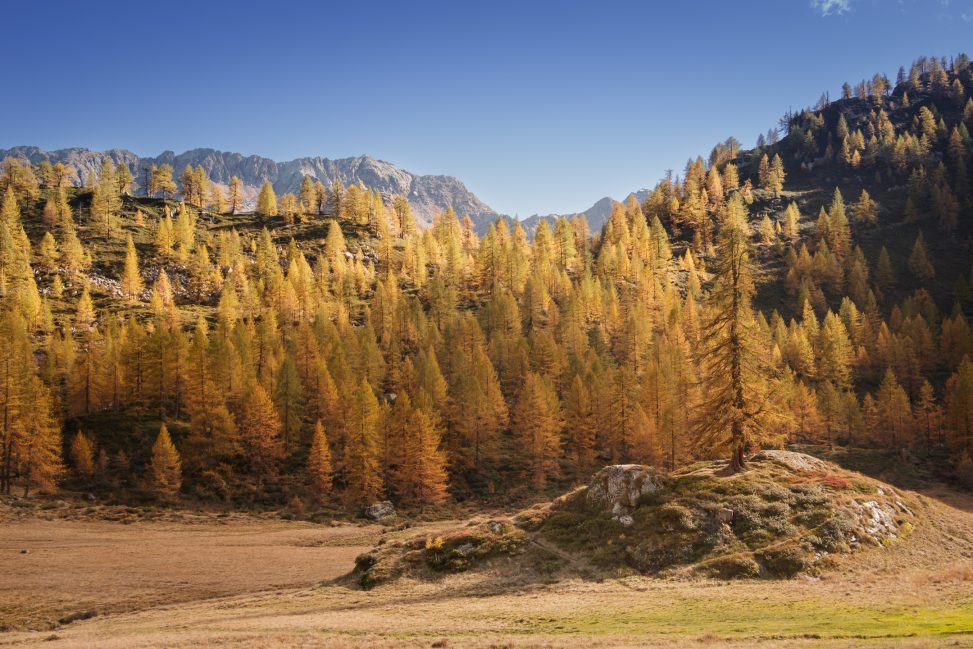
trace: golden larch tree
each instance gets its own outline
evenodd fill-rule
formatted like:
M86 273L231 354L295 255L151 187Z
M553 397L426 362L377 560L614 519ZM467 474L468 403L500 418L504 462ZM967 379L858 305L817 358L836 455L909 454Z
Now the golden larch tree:
M511 424L521 459L525 464L525 477L529 478L536 489L543 489L548 479L558 475L558 459L560 455L560 440L559 435L563 425L556 395L550 383L534 372L528 372L524 385L519 394L517 403L513 411Z
M427 413L420 409L411 411L403 427L404 445L404 456L396 471L395 483L404 502L421 505L438 503L446 498L448 481L445 452L440 448L442 436Z
M312 436L307 465L307 473L311 489L315 497L319 500L325 500L331 493L333 482L333 471L330 447L320 418L316 423Z
M137 299L143 287L138 258L136 249L131 235L129 234L126 241L126 249L122 281L122 292L131 300Z
M696 444L704 451L728 451L731 471L737 472L745 468L745 453L754 445L780 442L772 433L768 420L778 414L772 398L773 371L767 356L767 346L759 329L752 305L755 288L750 251L750 235L746 211L741 199L735 196L728 203L727 214L719 235L717 257L713 267L715 276L707 300L706 326L703 332L703 405L696 411L694 430Z
M277 198L272 185L269 181L265 180L258 194L256 209L256 213L260 216L268 217L277 215L278 211Z
M239 423L239 428L251 469L257 480L259 490L261 490L266 479L276 475L279 461L283 458L283 449L281 439L281 424L271 399L264 388L254 381L245 397Z
M351 503L362 504L374 501L381 495L383 480L378 441L379 405L372 388L363 377L348 398L345 417L346 425L346 438L343 461L343 471L347 486L345 497Z
M87 435L79 430L73 439L70 449L70 456L75 473L84 478L89 478L94 474L95 468L95 463L93 443Z
M149 477L152 488L158 496L171 497L178 493L182 483L182 476L181 459L168 431L167 427L163 424L152 448L152 453L149 468Z

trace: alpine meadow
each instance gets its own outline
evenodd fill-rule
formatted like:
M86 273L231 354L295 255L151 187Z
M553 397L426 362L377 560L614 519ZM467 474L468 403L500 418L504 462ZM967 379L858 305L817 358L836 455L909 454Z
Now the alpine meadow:
M12 66L0 119L0 364L0 645L60 647L973 647L973 64L966 54L939 51L969 38L973 7L961 2L835 0L712 8L712 14L622 1L471 5L376 3L357 12L328 3L202 2L192 25L175 20L192 6L5 8L10 40L0 45ZM65 46L85 30L96 42L119 38L114 62ZM731 39L676 59L671 52L710 30ZM782 23L759 44L745 34L772 6ZM574 202L591 208L517 216L512 207ZM463 178L412 171L362 152L367 147L413 168L456 168ZM650 184L620 200L602 196L638 176ZM241 37L227 49L208 38L211 29ZM197 53L169 39L176 33L199 44ZM756 134L752 147L725 133Z

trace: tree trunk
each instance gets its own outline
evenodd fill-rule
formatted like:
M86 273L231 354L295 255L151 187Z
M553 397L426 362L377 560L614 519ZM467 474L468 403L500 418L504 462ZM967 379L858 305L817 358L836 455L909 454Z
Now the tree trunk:
M734 442L731 452L730 467L729 465L730 473L735 474L743 471L747 468L744 450L742 442Z

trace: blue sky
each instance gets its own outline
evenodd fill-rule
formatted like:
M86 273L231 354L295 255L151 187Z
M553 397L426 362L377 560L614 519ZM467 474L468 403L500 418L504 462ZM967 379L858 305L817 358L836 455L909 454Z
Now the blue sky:
M714 143L732 135L748 146L787 110L813 104L822 92L882 71L890 76L920 55L954 55L973 43L973 0L783 0L720 2L553 1L352 2L86 2L9 2L0 24L5 93L0 105L0 147L27 143L44 147L128 148L144 156L205 146L284 160L306 155L344 157L367 153L415 172L454 175L501 213L521 214L582 211L602 196L624 197L629 191L654 184L666 169L681 169L688 157L708 153Z

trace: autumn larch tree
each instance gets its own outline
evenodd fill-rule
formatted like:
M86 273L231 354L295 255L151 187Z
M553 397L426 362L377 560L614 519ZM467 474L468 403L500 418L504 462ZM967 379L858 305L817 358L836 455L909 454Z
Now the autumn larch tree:
M22 418L22 429L17 451L18 464L17 469L23 483L23 497L29 497L31 488L36 487L49 491L55 489L58 479L63 471L61 455L62 442L58 408L50 390L39 377L31 375L27 377L24 396L30 405L29 416Z
M180 456L170 437L167 427L163 424L153 445L149 471L150 482L155 493L163 497L171 497L178 493L182 483L182 473Z
M95 468L95 461L93 445L89 437L81 431L78 431L72 441L70 449L70 457L75 473L79 476L85 478L89 478L94 474Z
M855 216L857 221L866 225L873 226L877 224L878 210L878 204L863 187L859 200L853 206Z
M150 183L148 189L149 193L154 195L160 192L165 200L176 193L177 186L173 177L173 169L171 165L167 164L163 164L159 166L152 165L151 172Z
M343 462L344 475L347 486L345 494L346 500L355 504L373 503L382 493L382 478L378 444L379 404L369 383L363 377L348 399L345 416L346 424L346 437Z
M517 404L513 411L511 424L521 460L526 464L525 477L529 478L536 489L540 490L544 488L548 479L557 475L560 443L559 435L563 425L556 396L551 385L536 373L529 372L518 398Z
M118 195L129 195L134 178L128 165L123 162L119 162L116 168L115 177L117 188Z
M257 480L258 492L262 490L265 480L277 474L278 464L284 455L281 440L281 424L272 402L265 389L259 383L253 382L245 398L239 424L239 428L251 469Z
M438 503L446 498L448 482L445 453L440 447L441 435L427 413L420 409L414 409L403 425L403 459L396 472L395 482L404 502L421 505Z
M230 177L229 186L229 210L231 215L235 215L242 206L242 181L235 175Z
M276 216L278 212L277 198L272 185L269 180L265 180L258 194L256 209L256 214L265 217Z
M122 280L122 292L131 300L137 299L143 287L138 258L134 243L130 233L126 241L126 250Z
M767 180L767 189L775 196L779 196L783 188L786 175L782 160L779 154L775 154L770 166L769 173Z
M333 482L333 473L331 452L328 440L325 434L323 425L320 419L316 422L314 431L312 435L307 464L307 474L313 494L319 500L325 500L331 493Z
M929 281L935 277L935 269L928 257L926 249L925 240L921 232L920 232L915 241L908 262L908 266L909 270L915 278L921 282L925 282Z
M577 477L581 477L592 469L594 460L597 424L591 402L590 392L584 381L580 375L576 375L572 381L569 392L564 404L565 412L565 429L567 445L573 456L573 462Z
M771 391L773 373L752 306L755 287L750 257L749 229L746 219L746 209L739 198L731 198L719 236L716 260L713 267L715 277L707 301L707 320L703 335L703 379L704 401L696 414L694 430L697 445L705 450L727 450L729 455L731 473L745 469L747 450L754 445L776 441L767 423L774 410Z
M305 175L303 179L299 192L300 204L300 210L302 214L307 215L314 214L318 208L318 197L315 185L310 176Z

